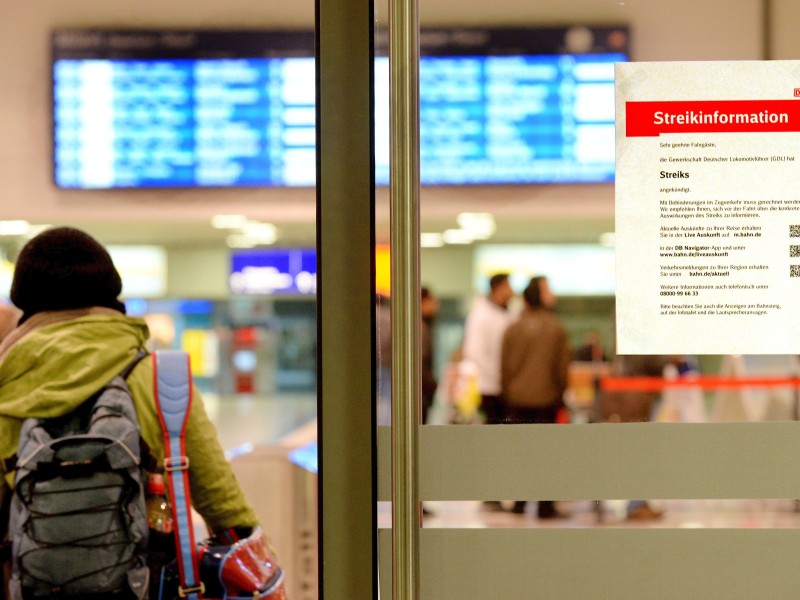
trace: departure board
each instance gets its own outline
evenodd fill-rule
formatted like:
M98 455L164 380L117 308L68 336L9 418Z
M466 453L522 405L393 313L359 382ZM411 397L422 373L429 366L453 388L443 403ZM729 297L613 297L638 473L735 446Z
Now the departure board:
M420 177L422 183L431 185L608 182L613 180L615 155L614 128L614 63L625 60L622 54L607 53L587 55L540 55L424 57L420 63ZM376 124L376 178L379 183L389 183L388 108ZM388 90L388 61L379 61L376 67L376 90ZM389 101L388 91L377 99Z
M59 60L54 66L55 98L55 175L58 186L71 188L231 186L275 185L306 186L315 183L315 75L314 58L249 59L103 60Z
M54 178L58 188L138 188L268 186L314 186L316 165L315 66L312 32L195 32L63 30L53 35L53 90ZM422 184L435 185L609 182L614 176L614 63L626 60L627 34L624 28L539 28L492 30L425 30L421 37L420 88L420 168ZM377 185L389 184L389 64L385 55L385 34L376 34L375 91L375 174ZM570 52L570 37L583 40L578 51Z

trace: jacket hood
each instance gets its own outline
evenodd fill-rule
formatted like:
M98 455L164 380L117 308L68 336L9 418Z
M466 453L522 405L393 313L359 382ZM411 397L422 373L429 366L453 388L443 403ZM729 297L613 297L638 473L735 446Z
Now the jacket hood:
M4 353L0 362L0 422L9 419L23 419L27 417L48 418L58 416L72 410L99 390L130 363L138 348L144 348L148 335L147 326L143 320L114 312L113 314L90 314L45 325L32 330L19 339Z

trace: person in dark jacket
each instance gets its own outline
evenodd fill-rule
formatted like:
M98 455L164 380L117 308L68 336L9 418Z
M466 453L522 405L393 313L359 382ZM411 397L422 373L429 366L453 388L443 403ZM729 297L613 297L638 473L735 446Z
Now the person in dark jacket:
M507 328L502 341L501 364L501 387L508 423L555 423L559 409L563 407L563 395L567 385L567 371L570 359L570 353L567 334L560 320L553 311L556 300L545 277L534 277L523 292L525 307L519 319ZM562 516L556 509L552 501L538 501L537 513L538 518L556 518ZM512 512L523 513L525 509L525 501L517 501Z
M600 397L600 421L613 422L646 422L651 420L656 404L660 397L660 392L638 391L604 391ZM663 377L665 367L670 364L675 364L675 357L663 355L617 355L612 365L612 372L615 377ZM627 507L627 519L633 521L648 521L660 519L663 515L663 510L655 508L646 500L629 500Z
M434 351L433 328L435 318L438 314L439 306L438 300L428 287L422 286L421 291L421 302L420 306L422 320L420 342L421 368L422 408L421 423L427 423L429 413L433 403L438 384L434 367Z

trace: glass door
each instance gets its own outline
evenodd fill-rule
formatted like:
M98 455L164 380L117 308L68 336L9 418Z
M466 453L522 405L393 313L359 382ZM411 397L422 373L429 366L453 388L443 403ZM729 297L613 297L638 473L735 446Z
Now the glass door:
M504 78L493 85L492 132L508 143L491 146L502 168L469 164L470 182L426 181L428 160L448 156L447 166L457 172L470 158L446 146L420 157L420 237L428 246L421 253L419 279L409 261L394 261L391 310L408 312L400 335L413 340L418 316L416 289L423 283L445 296L434 337L447 348L466 383L445 405L447 416L418 426L409 420L423 392L417 381L418 342L393 346L392 406L403 410L403 420L379 418L381 378L376 371L380 325L375 324L374 249L386 228L379 215L392 200L372 178L370 138L371 84L374 5L343 1L318 7L320 118L321 377L322 589L333 599L374 595L377 556L383 598L740 598L791 597L798 584L791 553L798 540L796 446L796 379L791 354L706 353L665 345L661 355L620 353L616 338L630 317L617 313L620 290L604 287L609 247L616 263L647 260L646 254L614 251L615 225L632 216L617 204L619 180L576 181L577 167L566 181L487 181L486 172L508 176L524 150L537 175L547 168L525 144L525 133L538 143L552 134L564 157L601 168L609 142L617 150L621 135L600 118L610 110L618 127L621 112L608 108L619 88L607 65L586 67L590 54L622 52L613 63L639 63L635 88L660 71L647 65L668 62L689 73L691 64L702 60L735 75L743 64L793 58L799 50L790 29L799 11L787 1L645 4L569 1L525 6L510 2L454 6L442 0L427 0L421 7L421 47L427 30L439 30L428 42L441 42L445 33L474 49L495 29L561 30L550 51L518 44L517 53L498 54L498 43L483 48ZM491 275L507 271L513 293L511 327L536 306L535 294L526 292L535 276L544 275L559 304L550 308L566 334L570 355L557 407L563 422L541 422L515 404L501 377L504 412L497 423L487 412L492 389L470 379L458 337L469 335L468 320L477 300L493 301ZM420 140L446 130L447 119L432 106L420 119ZM415 215L393 211L385 238L398 253L397 231L414 227ZM698 99L688 76L657 91L671 101ZM559 110L558 125L545 133L536 118L518 112L532 108ZM454 54L438 79L457 73L464 95L469 68ZM462 105L447 113L460 128L450 138L461 139L472 125ZM552 103L536 77L545 73L561 82ZM674 227L658 214L642 221L642 227ZM642 180L687 168L640 170ZM644 356L664 359L654 372L639 364ZM426 97L425 55L420 61L420 99ZM477 221L483 222L483 238L462 233ZM555 67L527 58L558 54ZM539 509L550 501L559 518L546 518ZM659 206L659 187L640 199ZM438 361L440 386L451 360ZM636 517L636 506L651 507L648 519ZM719 90L738 80L730 75L719 79ZM788 227L780 252L791 253ZM756 94L742 78L742 97ZM388 26L390 7L376 16ZM405 43L413 43L413 27L405 29ZM562 179L570 165L556 161ZM506 108L515 107L520 120L507 116ZM670 150L663 158L687 158ZM405 292L397 303L397 281Z
M793 410L794 366L788 355L776 360L699 352L664 343L661 356L620 353L615 338L628 317L614 314L617 290L602 287L605 255L613 241L614 223L631 218L614 203L620 191L611 180L563 181L491 181L443 139L439 154L423 152L435 126L445 130L446 120L426 121L436 107L420 116L422 234L458 229L460 212L492 215L495 228L488 238L451 243L422 252L421 281L436 273L445 289L457 288L464 336L475 299L491 299L492 253L499 252L515 292L513 325L536 306L535 294L525 292L534 276L544 275L559 301L553 310L567 336L570 353L557 413L548 424L534 418L537 412L514 406L513 393L500 382L506 410L500 424L490 423L485 412L474 422L429 422L407 436L408 448L418 439L418 480L398 479L396 431L378 427L378 500L389 503L418 485L418 497L428 510L416 525L415 507L407 508L404 522L388 521L380 536L381 595L402 598L601 598L760 597L790 594L797 584L788 559L799 525L793 499L796 480L790 448L799 432ZM570 23L560 33L557 63L548 70L526 57L547 53L520 48L515 60L492 90L517 109L548 105L545 85L534 82L533 71L546 71L561 82L552 110L562 111L556 132L563 156L600 168L604 146L614 157L615 77L608 65L586 67L589 56L605 52L621 54L610 62L642 62L639 78L647 78L647 63L674 62L680 70L701 59L737 73L737 63L792 57L792 45L783 28L795 10L784 2L757 2L674 7L604 2L551 3L524 10L505 2L491 8L461 6L457 23L446 3L429 0L421 4L421 45L427 30L437 30L440 51L447 33L462 41L490 35L500 21L541 33L553 22ZM495 128L507 137L504 174L511 172L528 126L536 142L547 136L536 118L514 120L494 106ZM482 175L481 183L424 182L441 155L473 176ZM462 140L471 123L461 104L450 112L460 128L451 137ZM688 78L664 97L692 96ZM497 69L511 53L497 57L498 43L485 48ZM424 54L420 64L420 99L427 95ZM617 254L614 261L645 261L645 254ZM464 70L459 71L462 104L469 91ZM449 72L441 69L440 80L457 71L458 60L450 56ZM560 518L550 519L539 509L549 504ZM577 286L561 277L565 272L579 273ZM675 385L676 378L689 375L696 384ZM409 286L417 285L413 273L400 274ZM412 581L398 593L397 577ZM659 201L659 189L640 202ZM612 114L611 136L602 115ZM401 402L417 402L416 389ZM568 168L562 161L557 172L564 178ZM406 540L398 554L398 537Z

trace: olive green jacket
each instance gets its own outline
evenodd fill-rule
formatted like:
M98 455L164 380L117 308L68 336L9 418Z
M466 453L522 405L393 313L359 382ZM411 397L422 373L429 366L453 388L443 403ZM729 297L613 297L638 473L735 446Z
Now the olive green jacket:
M16 453L22 422L26 417L49 418L67 413L94 394L132 362L138 348L144 348L149 334L145 321L107 309L92 309L36 314L9 335L0 347L0 458L8 458ZM218 441L216 431L206 414L201 397L195 388L186 431L186 450L190 463L189 476L193 504L211 531L237 526L253 526L257 524L256 516L244 497ZM133 398L144 440L157 460L163 460L163 437L155 405L152 359L146 358L140 361L127 380ZM0 503L13 487L13 471L0 480ZM7 515L0 518L0 532L5 529Z

